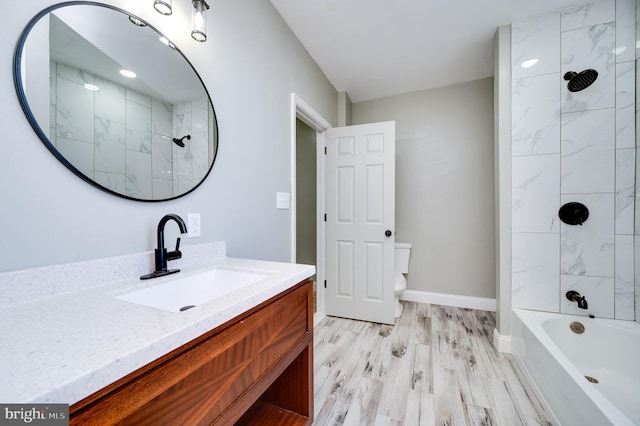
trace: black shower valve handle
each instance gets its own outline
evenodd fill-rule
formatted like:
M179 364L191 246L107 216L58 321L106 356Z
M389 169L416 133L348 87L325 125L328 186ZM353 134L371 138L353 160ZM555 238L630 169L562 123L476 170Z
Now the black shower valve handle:
M570 202L563 205L560 209L558 213L559 217L563 223L570 225L578 225L582 226L585 221L589 218L589 211L587 207L583 204L578 202Z

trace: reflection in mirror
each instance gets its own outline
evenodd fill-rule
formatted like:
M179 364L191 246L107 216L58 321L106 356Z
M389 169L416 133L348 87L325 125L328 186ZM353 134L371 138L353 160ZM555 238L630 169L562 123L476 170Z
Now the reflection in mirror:
M112 7L95 3L79 2L54 6L44 10L29 23L17 46L14 67L14 77L19 99L32 127L55 156L81 178L105 191L127 198L145 201L162 201L182 196L196 188L209 174L217 153L217 126L215 114L206 89L192 66L175 46L144 21Z

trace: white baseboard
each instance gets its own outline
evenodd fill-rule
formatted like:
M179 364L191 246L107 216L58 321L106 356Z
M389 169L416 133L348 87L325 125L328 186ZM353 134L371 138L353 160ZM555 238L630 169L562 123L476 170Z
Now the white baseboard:
M498 350L498 352L504 353L513 354L513 350L512 337L505 335L500 335L497 329L494 328L493 338L493 342L494 348Z
M496 312L496 300L487 298L476 297L437 293L412 290L406 290L401 294L400 299L406 301L435 304L488 311Z

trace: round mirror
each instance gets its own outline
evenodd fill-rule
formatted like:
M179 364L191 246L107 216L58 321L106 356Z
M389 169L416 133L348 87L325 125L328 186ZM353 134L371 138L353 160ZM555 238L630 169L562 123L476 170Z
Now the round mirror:
M109 193L130 199L145 201L161 201L173 199L191 192L206 179L214 163L218 146L218 131L215 113L208 93L198 74L183 54L168 40L148 23L118 8L97 3L79 1L55 5L42 11L31 20L20 37L14 56L14 80L20 103L33 129L51 152L70 170L85 181Z

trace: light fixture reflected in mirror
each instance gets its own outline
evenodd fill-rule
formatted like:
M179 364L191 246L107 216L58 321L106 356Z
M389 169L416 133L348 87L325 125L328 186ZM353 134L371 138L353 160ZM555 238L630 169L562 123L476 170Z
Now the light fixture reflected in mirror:
M160 38L159 36L159 41L169 47L175 50L177 47L169 40L166 37L162 36Z
M137 77L136 73L126 69L121 69L120 72L121 75L128 78L135 78Z
M207 40L206 29L206 12L209 8L208 4L203 0L193 0L192 3L193 7L192 14L192 28L191 35L193 39L199 42L204 42Z
M163 15L171 15L172 13L172 0L154 0L154 7L156 11Z
M145 22L131 15L129 15L129 21L135 25L141 27L146 27L148 24Z
M626 46L619 46L614 49L613 52L615 55L619 55L623 53L626 49Z

